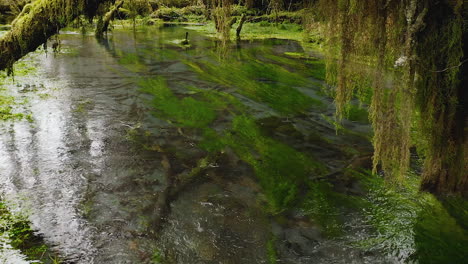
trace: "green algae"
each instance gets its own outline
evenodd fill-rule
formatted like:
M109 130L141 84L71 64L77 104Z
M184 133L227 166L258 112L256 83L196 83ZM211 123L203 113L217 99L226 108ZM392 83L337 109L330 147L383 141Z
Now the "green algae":
M118 62L122 65L128 70L132 72L141 72L145 70L146 68L144 64L142 63L140 58L138 54L132 53L128 52L130 53L124 53L120 54Z
M26 120L30 122L34 121L33 120L32 115L25 113L18 113L15 106L23 105L27 103L27 99L20 99L17 95L13 96L9 89L13 89L13 83L20 78L29 76L33 76L37 74L37 70L36 63L34 59L37 55L35 54L31 54L26 57L15 63L14 68L14 76L9 76L4 72L0 72L0 121L15 120ZM32 89L27 91L37 91L37 87Z

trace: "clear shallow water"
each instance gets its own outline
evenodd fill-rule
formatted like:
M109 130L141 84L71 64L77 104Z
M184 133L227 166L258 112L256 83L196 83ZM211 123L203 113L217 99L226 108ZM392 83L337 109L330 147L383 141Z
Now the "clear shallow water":
M182 27L162 27L136 32L117 30L109 41L98 43L94 37L65 32L60 36L62 49L59 54L37 52L26 62L37 66L37 72L17 79L7 86L17 98L28 99L16 108L32 115L33 121L2 123L0 137L0 188L4 196L19 203L18 207L27 212L34 228L70 263L153 263L161 256L169 263L273 263L275 258L281 263L399 263L414 251L413 236L405 236L394 244L402 243L401 258L396 254L386 254L381 247L360 247L350 243L378 238L361 214L328 203L328 187L304 181L313 191L301 194L313 197L308 206L300 206L281 216L268 215L269 201L283 200L262 194L261 189L269 186L258 181L258 167L272 174L285 168L266 164L271 160L281 163L275 156L288 161L288 154L302 159L301 152L311 157L306 163L318 163L330 172L347 165L354 155L371 151L365 135L370 129L366 123L344 121L352 133L337 135L333 126L327 119L335 113L332 102L320 92L321 81L316 78L319 73L307 71L316 62L283 55L303 51L298 42L283 40L245 42L231 47L228 53L219 52L217 43L190 31L191 48L180 47L176 43L186 35ZM205 140L209 146L220 138L229 145L217 158L209 161L200 177L172 196L168 213L157 227L159 212L158 201L171 176L187 174L209 155L199 142ZM241 117L249 115L265 136L243 140L250 123ZM143 91L145 80L155 78L167 82L153 95ZM361 187L336 180L336 189L344 193L363 193ZM344 236L333 236L335 216L343 223ZM192 104L207 111L201 113L179 112L180 108L191 109ZM208 126L219 134L206 140L205 133ZM253 152L254 162L238 145L244 145ZM235 121L247 127L232 132L230 128ZM288 99L282 93L283 89L293 94L292 89L301 92ZM166 89L172 91L160 100L153 100ZM232 104L219 103L219 94L223 94L221 101L232 100ZM294 167L304 164L295 162L287 170L296 171ZM208 101L206 92L215 91ZM231 137L239 141L237 146L230 141ZM315 172L305 176L312 178L318 176ZM230 58L219 63L220 56ZM197 67L202 68L207 75L197 71Z

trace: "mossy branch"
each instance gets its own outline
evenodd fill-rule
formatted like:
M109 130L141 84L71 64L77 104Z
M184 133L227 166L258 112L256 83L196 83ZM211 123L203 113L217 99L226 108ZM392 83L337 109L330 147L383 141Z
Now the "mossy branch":
M239 40L240 40L240 35L244 22L245 24L246 19L246 15L244 14L242 14L239 24L236 29L236 39Z
M21 13L15 20L10 31L0 38L0 70L7 69L11 74L13 63L23 57L30 52L34 51L60 30L86 11L88 1L84 0L38 0L26 6ZM111 0L102 0L93 2L100 4Z
M95 34L97 38L102 38L106 31L107 33L110 22L114 17L116 12L121 8L124 3L124 1L118 1L104 16L104 18L100 18L97 24Z

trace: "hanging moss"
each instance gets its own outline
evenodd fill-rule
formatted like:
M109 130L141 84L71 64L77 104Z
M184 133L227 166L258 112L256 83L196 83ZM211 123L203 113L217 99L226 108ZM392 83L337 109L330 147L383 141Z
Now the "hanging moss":
M328 42L327 80L337 88L333 91L337 108L336 116L338 120L347 115L350 101L356 97L364 101L363 95L373 94L370 101L370 120L374 129L374 171L380 163L389 179L403 179L408 169L410 156L409 149L413 144L411 137L412 131L423 137L424 145L429 146L424 154L425 159L423 188L438 193L450 192L463 193L468 190L468 179L464 148L466 144L464 133L464 123L461 104L460 90L463 85L460 81L460 66L463 60L462 43L462 36L467 34L467 29L463 30L462 11L464 2L460 0L431 2L413 0L399 1L376 0L370 1L344 0L338 1L320 0L319 7L325 15L327 26L325 32ZM421 120L414 128L415 119Z
M215 22L215 26L220 36L219 35L224 47L230 40L230 30L232 26L237 20L231 19L231 10L232 0L212 0L212 7L213 5L212 13L213 21Z

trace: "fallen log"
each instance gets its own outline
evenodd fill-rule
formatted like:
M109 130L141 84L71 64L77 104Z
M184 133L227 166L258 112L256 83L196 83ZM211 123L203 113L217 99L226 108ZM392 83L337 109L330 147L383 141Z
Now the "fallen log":
M0 38L0 70L7 70L8 73L12 73L13 63L23 57L30 52L35 51L41 45L45 43L48 39L70 23L81 14L87 14L88 17L93 14L89 9L93 8L97 5L106 2L110 2L111 0L39 0L25 6L22 11L13 22L11 30Z

